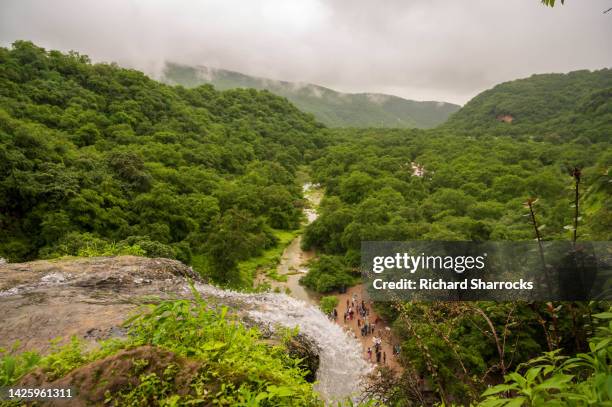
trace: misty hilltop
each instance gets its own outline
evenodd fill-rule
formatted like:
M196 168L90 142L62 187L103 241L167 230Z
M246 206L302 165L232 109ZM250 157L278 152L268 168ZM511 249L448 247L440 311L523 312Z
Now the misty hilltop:
M233 71L202 66L190 66L167 62L161 80L166 83L182 85L186 87L194 87L204 84L210 84L220 90L240 88L252 88L269 91L286 98L303 111L313 114L317 120L331 127L357 127L361 128L372 127L399 128L432 128L442 123L453 113L460 109L459 105L445 102L431 101L414 101L391 95L372 93L344 93L313 84L290 82L257 77Z

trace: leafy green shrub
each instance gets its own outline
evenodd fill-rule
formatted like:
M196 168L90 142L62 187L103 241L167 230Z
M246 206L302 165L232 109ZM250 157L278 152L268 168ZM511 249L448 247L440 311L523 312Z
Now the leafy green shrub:
M596 334L589 342L589 352L579 353L574 357L561 356L559 349L551 352L546 352L541 356L530 360L526 363L519 365L516 371L505 376L505 383L487 389L482 395L485 399L478 405L482 407L539 406L597 406L612 405L612 307L609 312L592 315L606 324L597 328Z
M173 247L150 239L148 236L131 236L120 242L126 245L133 246L137 246L141 248L144 254L148 257L176 258L176 252Z
M300 283L317 292L325 293L353 285L356 281L356 277L351 274L349 269L344 263L342 258L335 256L323 255L311 263L307 275L300 279Z
M35 352L25 352L20 354L14 355L15 350L19 348L20 343L16 341L10 353L7 349L0 348L0 386L6 386L13 383L26 373L39 364L41 358L39 354Z
M103 246L91 246L85 247L81 249L77 252L77 256L84 257L111 256L130 255L138 256L142 256L146 254L144 250L140 246L136 245L131 246L110 242L112 243L107 243Z
M197 298L195 302L186 300L164 303L151 308L151 312L141 314L129 321L131 344L138 346L148 344L162 347L178 354L206 362L206 368L201 371L192 386L204 390L216 383L221 383L220 390L215 394L208 394L204 391L197 391L199 397L185 396L182 401L198 402L227 405L312 405L318 403L310 385L304 379L305 372L300 370L296 360L290 358L282 346L267 346L261 342L259 332L255 329L248 329L227 316L227 308L220 311L209 310L204 302ZM126 400L142 396L143 388L157 382L161 379L148 377L135 389L121 393L120 399ZM163 388L153 386L158 393ZM236 374L243 371L247 374ZM172 399L178 400L175 394Z
M126 255L143 256L148 255L147 251L137 243L125 241L117 242L111 242L89 233L85 233L71 232L58 241L54 246L45 248L40 251L43 258L53 258L65 256L95 257L98 256L113 256Z
M321 298L320 303L319 305L322 311L326 314L330 315L337 306L339 301L337 297L335 296L325 296Z

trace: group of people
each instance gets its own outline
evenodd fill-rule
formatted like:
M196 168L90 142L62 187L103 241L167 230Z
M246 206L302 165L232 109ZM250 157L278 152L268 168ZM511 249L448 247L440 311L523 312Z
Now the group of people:
M379 364L381 363L386 364L386 352L382 350L382 339L378 337L375 336L373 339L374 355L375 355L376 363ZM367 352L369 361L372 361L372 356L373 352L371 347L368 347Z
M382 348L382 343L383 329L379 327L378 336L376 336L376 328L382 322L377 316L374 322L370 321L370 309L366 304L364 300L359 301L357 294L353 294L351 298L346 300L346 308L343 317L345 326L349 321L356 319L359 330L362 337L373 335L373 346L367 348L368 359L371 363L374 359L377 364L386 364L387 360L386 352ZM330 316L336 321L338 317L338 311L335 307ZM399 345L393 346L393 353L395 356L399 355ZM355 333L351 327L350 331L355 335Z
M346 310L344 314L344 323L355 318L357 313L358 323L360 322L359 318L367 318L370 312L368 307L366 307L365 303L362 299L360 303L357 299L357 295L353 294L352 300L346 299Z
M357 325L361 332L361 336L366 336L374 333L378 319L373 323L369 322L370 309L366 305L364 300L358 301L356 294L353 294L352 300L346 299L346 310L344 314L344 324L357 318Z

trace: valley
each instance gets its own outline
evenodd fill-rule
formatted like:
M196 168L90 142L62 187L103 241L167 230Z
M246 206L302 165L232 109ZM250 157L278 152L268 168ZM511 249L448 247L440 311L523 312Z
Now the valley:
M363 121L324 121L270 91L245 88L221 90L209 85L177 86L156 81L137 71L106 63L92 63L86 55L47 50L29 41L17 41L0 51L0 258L0 310L6 318L0 328L0 385L56 383L89 383L107 367L119 363L122 377L84 388L82 403L121 405L184 405L319 406L332 403L375 405L559 405L588 396L590 405L606 405L612 355L609 299L540 302L394 301L370 303L361 290L360 264L362 241L569 241L576 248L589 241L609 242L612 236L612 185L610 181L612 120L611 69L539 75L500 84L478 95L444 122L455 106L428 123L406 120L399 129L375 124L380 111L363 115ZM347 307L359 310L362 299L375 332L361 336L362 317L343 321ZM365 352L379 336L385 363L374 366ZM602 273L610 270L605 257L597 265ZM327 316L334 307L339 312L335 323Z

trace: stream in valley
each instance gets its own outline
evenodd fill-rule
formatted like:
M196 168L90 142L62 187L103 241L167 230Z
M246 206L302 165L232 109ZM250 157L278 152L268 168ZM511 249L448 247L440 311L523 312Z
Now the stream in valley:
M270 279L268 282L272 288L287 293L292 297L310 304L317 305L320 298L319 294L301 285L299 281L308 271L307 263L315 257L314 251L306 251L301 248L302 239L302 235L298 235L283 251L281 259L277 267L277 271L278 275L285 276L287 281L278 281ZM304 210L306 221L306 225L314 221L317 217L317 208L322 198L323 192L321 188L310 183L303 184L303 192L309 205Z

